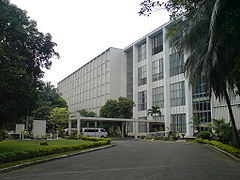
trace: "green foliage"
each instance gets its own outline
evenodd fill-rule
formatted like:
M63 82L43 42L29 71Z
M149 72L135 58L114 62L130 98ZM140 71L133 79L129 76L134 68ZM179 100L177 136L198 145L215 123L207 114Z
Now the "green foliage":
M76 111L79 112L80 116L85 117L95 117L98 115L94 112L89 110L89 111L85 109L81 109L81 110ZM93 121L83 121L82 123L81 121L81 126L84 127L94 127L94 125L95 125Z
M189 55L185 64L185 71L191 85L195 85L200 75L205 80L207 85L217 98L226 100L229 111L233 134L233 145L240 148L240 142L232 110L228 92L237 93L239 96L240 84L240 73L239 69L240 65L240 28L239 24L240 12L240 0L234 0L229 1L225 0L210 0L212 1L204 0L195 1L175 0L169 0L163 3L152 3L159 1L151 0L144 0L140 14L150 13L154 10L156 6L165 6L174 18L182 16L180 23L178 23L178 29L182 35L174 45L179 50L185 50Z
M202 131L197 134L197 138L207 139L210 140L212 136L212 133L208 131Z
M148 109L148 115L151 115L155 121L156 117L161 115L161 112L159 106L152 106L152 108L150 109Z
M134 104L135 103L131 100L123 97L119 97L118 100L112 100L114 99L107 100L107 101L104 106L101 107L100 112L100 117L115 118L123 118L125 119L130 118L128 119L132 118L133 113L132 112ZM121 130L122 126L122 124L121 122L117 122L115 123L102 123L102 127L104 127L109 133L110 131L110 127L114 127L117 125ZM113 135L116 135L116 128L115 128L114 132L109 134ZM123 133L126 134L126 132ZM125 124L123 125L125 126ZM127 128L123 128L125 129Z
M170 140L176 140L180 138L179 135L180 134L172 131L169 131L168 136L169 139L170 137Z
M35 119L42 119L47 120L49 115L50 115L50 111L51 111L56 107L63 108L67 108L67 104L65 100L62 98L60 96L57 90L50 82L45 82L47 83L43 83L43 86L37 90L38 96L36 103L37 103L36 108L32 111L32 115L33 115Z
M224 120L215 120L214 118L213 123L214 121L213 126L213 130L215 131L214 135L215 133L215 138L216 140L221 142L227 144L231 143L233 139L233 133L231 127L229 123L224 122Z
M64 128L67 128L68 124L69 114L70 114L67 109L68 108L59 108L57 107L55 108L51 111L49 116L49 120L48 120L51 125L52 123L55 127L54 126L53 130L57 130L61 132Z
M79 112L81 116L86 117L95 117L98 115L96 113L92 111L87 111L86 109L82 109L77 111Z
M36 22L32 20L27 16L27 12L20 9L6 0L1 0L0 3L0 72L0 125L2 126L7 123L16 121L21 117L29 114L30 111L34 109L37 96L37 88L41 87L40 77L41 79L44 73L41 68L50 69L52 57L59 57L58 53L54 49L56 43L52 42L52 38L50 34L44 34L38 31L36 26Z
M220 143L222 142L214 141L206 140L201 138L197 138L195 141L198 143L203 143L212 145L232 154L237 157L240 158L240 149L226 144Z
M192 124L193 128L198 130L199 131L201 126L202 120L201 119L197 117L193 117L192 120L193 121L189 123Z
M107 101L104 106L101 107L100 111L100 115L101 117L116 118L132 118L132 111L134 103L132 100L123 97L119 97L118 100L112 100L114 99L107 100Z
M6 152L0 154L0 163L4 163L16 161L26 159L44 156L52 154L56 154L70 151L79 150L105 145L109 144L111 141L110 139L106 139L98 138L100 139L91 140L92 142L87 141L73 140L62 140L58 142L60 143L53 145L51 145L52 141L48 142L49 146L40 146L38 140L37 142L38 146L25 147L21 147L21 150L9 152L10 151ZM7 141L4 146L10 145ZM32 140L31 142L27 142L28 144L32 144ZM11 145L13 142L15 141L11 141ZM40 143L44 143L45 142L40 142ZM69 145L64 145L64 144L68 144ZM7 150L8 148L5 147ZM4 147L0 147L3 148L5 148Z
M102 138L92 137L84 136L80 136L78 137L82 140L91 141L107 141L109 144L111 141L111 139L109 138Z

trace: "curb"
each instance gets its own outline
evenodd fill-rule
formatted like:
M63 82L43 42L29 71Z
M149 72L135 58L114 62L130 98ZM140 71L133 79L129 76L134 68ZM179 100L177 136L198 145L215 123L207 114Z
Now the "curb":
M8 167L0 169L0 173L8 172L12 170L18 169L24 167L30 166L31 165L38 164L46 162L55 160L69 157L82 154L90 152L92 152L104 149L109 148L113 146L115 146L115 144L111 144L109 145L103 146L89 149L83 150L82 151L70 154L62 155L58 156L45 159L41 160L38 160L34 162L28 162L20 164L13 166Z
M228 152L225 151L219 148L212 145L206 144L215 150L219 151L227 156L240 163L240 158L237 157Z

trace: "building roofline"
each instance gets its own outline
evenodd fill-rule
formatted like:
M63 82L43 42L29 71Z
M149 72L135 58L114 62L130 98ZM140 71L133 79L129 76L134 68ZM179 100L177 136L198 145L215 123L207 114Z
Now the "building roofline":
M139 44L145 40L147 38L145 37L151 36L158 32L160 32L158 31L172 23L173 21L172 22L171 20L167 22L158 27L149 33L140 38L124 48L124 51L127 51L131 49L133 45L138 44Z
M72 75L85 66L89 63L96 59L97 58L111 49L117 49L121 50L123 49L112 47L107 48L105 51L104 51L98 55L96 56L92 59L83 65L79 68L77 69L66 77L57 83L58 84L62 82Z

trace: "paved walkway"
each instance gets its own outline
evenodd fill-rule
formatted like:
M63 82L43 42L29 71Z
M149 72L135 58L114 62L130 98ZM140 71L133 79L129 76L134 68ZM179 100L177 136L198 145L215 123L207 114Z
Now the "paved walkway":
M0 174L0 179L25 180L34 180L67 179L90 180L171 180L220 180L240 180L240 163L236 162L225 155L205 145L201 145L190 143L155 142L141 141L133 141L114 141L118 145L111 148L79 155L68 158L52 161L23 168L6 173Z

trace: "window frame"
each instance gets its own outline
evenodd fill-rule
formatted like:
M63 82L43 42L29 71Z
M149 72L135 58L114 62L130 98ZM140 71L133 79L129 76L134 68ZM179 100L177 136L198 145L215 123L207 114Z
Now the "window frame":
M142 66L138 68L138 86L144 85L147 84L147 66L145 65L143 66Z
M147 109L147 91L146 90L144 91L138 92L138 111L148 110Z
M172 54L170 54L169 58L170 64L169 68L170 66L170 77L183 73L184 73L184 55L182 51L177 52Z
M163 62L163 58L161 58L152 62L152 81L155 81L160 80L164 78L164 73Z
M170 106L172 107L185 105L186 104L185 93L185 81L179 81L181 82L171 83L170 86Z
M164 108L164 86L160 86L160 87L153 88L152 90L152 94L153 106L159 106L159 108Z
M152 55L154 55L158 53L163 51L163 33L162 31L158 33L152 37Z

